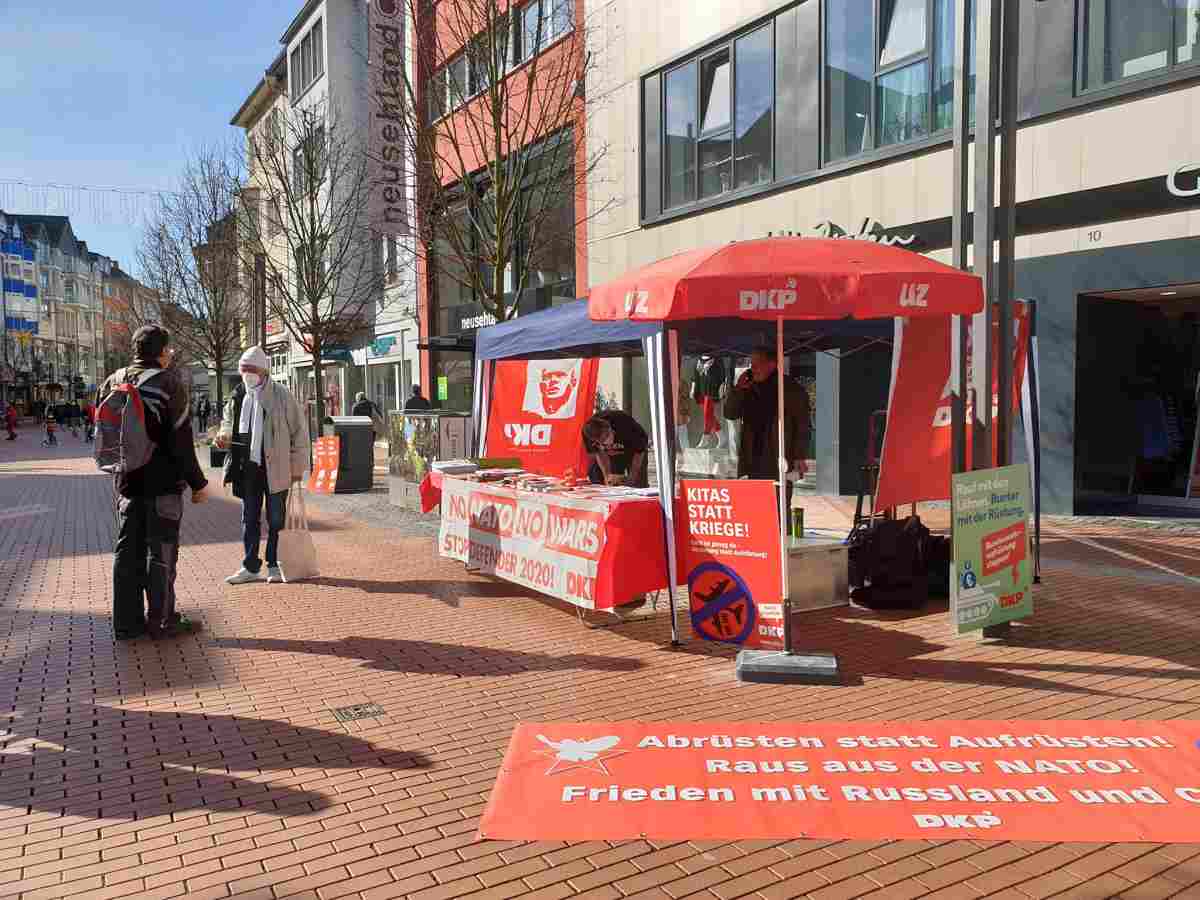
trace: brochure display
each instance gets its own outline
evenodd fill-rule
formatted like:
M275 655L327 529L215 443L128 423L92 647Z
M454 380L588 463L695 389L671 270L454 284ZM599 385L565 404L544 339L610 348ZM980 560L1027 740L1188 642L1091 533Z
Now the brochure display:
M952 481L953 552L951 580L951 606L953 621L959 634L1024 618L1033 613L1032 583L1034 566L1028 552L1029 482L1028 465L1021 465L954 474Z

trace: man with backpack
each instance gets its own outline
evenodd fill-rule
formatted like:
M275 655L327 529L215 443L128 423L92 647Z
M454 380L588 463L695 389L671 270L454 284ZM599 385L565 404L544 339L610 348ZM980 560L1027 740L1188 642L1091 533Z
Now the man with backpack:
M132 339L134 363L110 375L98 392L96 455L98 467L115 475L118 527L113 566L113 625L117 640L128 640L147 634L156 639L193 631L193 623L175 611L175 585L184 487L190 487L193 504L205 501L207 481L197 459L193 440L187 389L173 365L169 333L158 324L139 327ZM147 611L143 619L142 594L147 596Z

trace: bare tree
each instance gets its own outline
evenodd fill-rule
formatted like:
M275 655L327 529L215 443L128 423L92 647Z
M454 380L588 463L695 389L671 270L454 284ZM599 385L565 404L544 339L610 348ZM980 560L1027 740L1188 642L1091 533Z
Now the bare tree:
M414 265L423 263L431 291L473 299L500 322L514 316L521 293L574 271L576 225L602 211L603 204L586 211L586 187L608 151L603 142L584 140L584 86L594 67L585 24L574 0L539 0L519 6L506 0L456 0L451 4L428 0L405 0L410 29L406 48L411 61L396 84L371 92L374 113L401 121L409 159L417 161L405 178L417 219L417 239L411 247ZM370 36L372 55L383 54L398 37L384 26ZM438 296L439 306L454 305L454 297Z
M312 359L318 422L324 417L323 354L335 348L344 349L363 337L382 289L378 243L368 224L368 171L363 132L352 119L343 120L328 101L278 112L261 131L247 135L245 167L246 178L239 218L239 250L245 270L253 272L260 265L264 274L265 305Z
M250 309L245 281L240 274L238 246L236 178L228 149L208 146L187 160L175 193L163 196L144 229L137 257L142 279L158 298L162 324L171 332L173 344L189 359L205 364L215 375L217 406L223 405L224 375L241 349Z

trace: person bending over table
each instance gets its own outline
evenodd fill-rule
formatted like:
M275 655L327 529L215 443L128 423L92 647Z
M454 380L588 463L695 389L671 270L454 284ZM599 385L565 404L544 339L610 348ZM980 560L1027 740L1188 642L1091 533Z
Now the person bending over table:
M629 414L619 410L607 410L594 415L584 425L582 430L585 448L590 460L588 475L591 483L640 487L648 487L648 470L647 461L648 435L642 426Z

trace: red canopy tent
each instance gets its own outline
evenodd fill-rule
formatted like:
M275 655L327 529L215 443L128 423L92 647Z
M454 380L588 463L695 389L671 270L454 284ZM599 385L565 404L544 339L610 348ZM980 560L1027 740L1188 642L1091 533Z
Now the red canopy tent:
M783 372L785 321L803 321L806 332L820 331L822 323L834 330L844 321L902 317L971 316L983 308L982 282L979 277L901 248L863 241L777 237L730 243L683 252L640 268L610 282L591 288L588 314L594 321L625 320L664 323L664 332L649 340L653 349L648 359L660 494L665 520L669 572L676 572L674 536L674 460L670 448L667 415L675 389L670 383L665 330L675 331L687 344L688 329L701 328L710 336L716 325L733 343L741 330L761 331L763 322L775 322L777 363ZM784 380L778 380L779 447L783 449ZM779 491L781 545L786 541L787 518L785 492ZM785 546L781 580L783 603L789 593ZM779 480L785 482L788 464L780 453ZM786 653L790 653L791 640L790 627L784 628Z
M982 284L978 277L901 248L863 241L779 237L736 242L681 253L634 270L611 282L592 288L589 298L589 316L596 321L623 319L675 323L708 318L817 321L973 314L982 308Z

